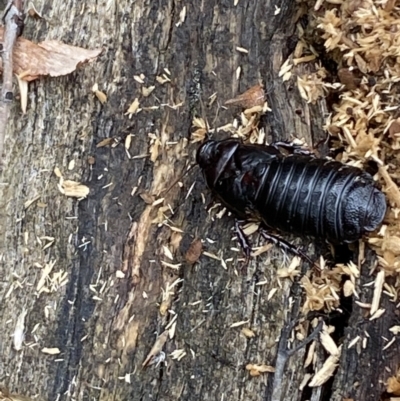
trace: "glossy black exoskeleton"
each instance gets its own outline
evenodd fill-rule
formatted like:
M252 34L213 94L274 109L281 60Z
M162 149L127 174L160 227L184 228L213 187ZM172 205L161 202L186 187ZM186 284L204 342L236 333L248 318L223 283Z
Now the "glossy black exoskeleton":
M227 139L222 141L208 140L198 149L196 159L203 173L208 186L220 201L239 218L244 219L251 217L258 217L266 227L300 236L314 236L328 241L334 244L355 242L366 233L374 230L382 223L386 210L385 196L376 186L371 175L360 169L335 161L319 158L293 148L291 155L284 154L279 147L273 144L269 146L243 143L236 139Z

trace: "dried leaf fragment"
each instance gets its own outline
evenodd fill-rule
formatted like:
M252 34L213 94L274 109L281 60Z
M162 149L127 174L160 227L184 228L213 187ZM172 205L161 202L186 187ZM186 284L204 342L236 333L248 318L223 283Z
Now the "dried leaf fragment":
M400 118L395 119L397 120L392 121L392 122L389 128L389 137L393 139L396 139L396 137L399 133L400 135Z
M189 248L186 253L185 256L186 261L190 264L194 264L199 259L202 252L203 247L201 239L197 238L193 240L194 241L190 244Z
M355 71L347 68L340 68L338 71L338 77L341 83L349 90L355 90L360 85L361 81L361 77L358 75L356 75Z
M66 75L76 70L78 67L87 62L91 62L97 58L103 49L88 50L78 47L65 44L59 41L53 40L44 41L36 44L22 37L19 37L14 48L13 57L13 72L26 81L31 81L43 76L49 75L53 77ZM4 41L4 28L0 26L0 42ZM2 71L2 67L0 63L0 71Z
M247 109L249 109L255 106L263 106L265 99L265 95L264 88L260 85L255 85L243 93L239 95L232 99L227 100L224 105L229 105L238 106Z
M400 256L400 237L396 236L385 236L385 237L382 242L382 249L383 251L387 250L391 252L396 256Z

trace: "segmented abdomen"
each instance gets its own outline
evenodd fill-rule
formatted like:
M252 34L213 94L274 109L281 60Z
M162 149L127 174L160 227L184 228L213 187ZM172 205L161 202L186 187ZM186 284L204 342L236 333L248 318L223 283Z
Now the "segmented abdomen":
M259 187L255 195L254 205L261 217L268 226L299 235L310 235L323 238L337 242L351 242L361 237L365 232L365 226L371 218L370 210L374 203L374 198L383 194L375 188L372 177L358 168L344 165L338 162L301 156L292 156L284 158L278 158L263 166L264 171L259 173L261 178Z

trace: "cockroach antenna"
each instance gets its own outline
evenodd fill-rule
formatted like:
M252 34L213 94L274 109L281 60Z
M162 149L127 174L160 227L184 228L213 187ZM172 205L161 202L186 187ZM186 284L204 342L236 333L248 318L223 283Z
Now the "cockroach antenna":
M195 164L190 165L188 169L184 172L173 182L169 188L164 191L166 192L161 192L163 195L164 196L179 182L181 181L183 177L187 175L193 168L197 166L196 162Z
M203 143L207 141L211 138L211 134L209 125L207 120L205 116L205 108L203 100L200 98L199 100L201 108L201 116L200 118L205 122L205 126L206 132L204 138ZM190 172L194 167L198 166L197 162L193 164L190 167L174 181L169 188L164 191L166 192L162 192L163 196L167 194L178 182L182 180L182 178ZM196 155L198 151L197 149L196 153Z

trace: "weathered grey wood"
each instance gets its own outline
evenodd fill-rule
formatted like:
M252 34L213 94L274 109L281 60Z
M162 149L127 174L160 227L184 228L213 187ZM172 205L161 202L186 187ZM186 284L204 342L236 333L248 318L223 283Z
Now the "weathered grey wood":
M290 358L282 379L270 374L251 379L245 368L246 363L274 365L283 327L300 316L302 291L299 284L284 279L279 287L275 269L283 262L279 249L243 268L232 248L232 218L211 221L201 200L201 191L211 200L196 168L182 179L184 185L162 194L193 160L197 145L188 144L193 116L201 116L219 127L232 121L235 111L217 106L264 79L272 112L262 120L270 139L284 139L294 134L316 143L322 136L324 102L312 107L301 100L295 82L282 83L277 74L286 57L288 39L295 33L297 3L283 0L277 17L273 2L239 0L237 7L230 1L179 2L170 0L86 2L41 0L34 4L46 19L28 21L23 35L36 40L54 38L86 48L105 47L98 61L67 77L39 80L31 84L28 114L22 116L16 104L13 109L6 142L7 159L0 187L0 251L1 257L0 318L0 382L14 392L45 399L188 400L301 400L310 398L323 400L364 399L367 383L374 385L367 393L376 400L389 373L383 367L399 362L397 343L382 354L380 336L392 324L393 304L386 305L389 318L368 322L355 305L343 338L344 348L364 326L376 333L377 346L370 346L366 360L352 350L344 351L335 381L322 389L300 391L306 347ZM141 368L156 339L175 315L159 313L164 289L178 278L184 279L161 306L178 314L175 337L166 341L167 366ZM216 240L205 245L207 251L235 260L225 271L220 262L203 256L194 267L184 262L184 255L194 236ZM42 266L56 260L53 272L68 271L68 283L51 294L35 294ZM67 178L86 183L91 191L88 198L79 202L60 194L53 170L57 165ZM164 196L174 210L169 223L183 231L182 235L155 223L159 206L147 205L138 193ZM26 308L26 345L20 353L13 350L11 336L21 309ZM149 133L157 135L163 146L154 164L146 157L128 159L123 140L132 133L131 156L149 155ZM137 96L143 106L183 104L175 109L164 105L157 110L144 110L130 118L124 113ZM141 85L132 78L142 73L146 75L146 86L156 85L153 95L144 99L140 94ZM256 336L249 340L230 324L246 320ZM108 101L103 107L91 92L94 82L108 95ZM96 144L107 137L121 138L119 146L96 148ZM158 84L154 78L165 73L165 67L171 72L171 83ZM59 347L61 354L54 356L42 354L42 347ZM179 348L188 354L178 362L168 356ZM174 250L174 261L167 260L162 251L163 244ZM207 109L207 99L216 91L219 101ZM161 262L182 263L179 271L165 267ZM179 15L185 5L188 9L185 21L178 27ZM45 236L56 238L52 246L43 250L46 241ZM37 196L41 198L25 210L24 203ZM248 55L235 51L236 45L249 49ZM280 287L272 299L267 301L270 289ZM361 287L358 292L370 300L372 295ZM187 191L195 180L195 189L186 200ZM240 81L234 77L239 65L242 69ZM123 270L126 278L116 278L117 270ZM75 159L75 167L70 172L66 166ZM364 381L362 386L353 388L354 380ZM93 167L88 163L88 156L96 158ZM140 187L134 196L130 195L134 186ZM380 362L369 368L368 362L375 360ZM260 279L268 284L255 286ZM363 282L369 280L365 270Z

